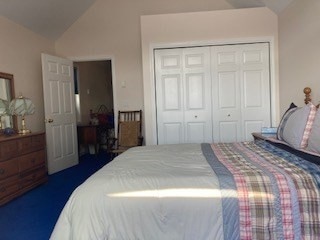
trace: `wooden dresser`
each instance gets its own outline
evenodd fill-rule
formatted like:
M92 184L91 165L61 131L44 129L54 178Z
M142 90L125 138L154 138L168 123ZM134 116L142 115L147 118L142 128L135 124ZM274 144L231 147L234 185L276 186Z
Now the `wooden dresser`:
M47 181L46 151L45 150L45 133L30 133L32 134L20 135L14 135L9 137L1 135L0 138L0 205L4 204L16 197L33 188Z

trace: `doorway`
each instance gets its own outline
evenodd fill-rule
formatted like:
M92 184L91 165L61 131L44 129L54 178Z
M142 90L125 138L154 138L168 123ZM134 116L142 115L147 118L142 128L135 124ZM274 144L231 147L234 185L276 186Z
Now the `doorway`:
M112 60L96 60L91 61L74 61L75 99L76 97L77 121L78 126L90 126L94 125L97 126L97 143L99 147L106 148L106 139L114 134L114 120L113 116L114 112L113 91L112 80ZM97 148L90 145L82 146L83 139L79 139L79 153L80 155ZM77 138L81 138L80 134Z

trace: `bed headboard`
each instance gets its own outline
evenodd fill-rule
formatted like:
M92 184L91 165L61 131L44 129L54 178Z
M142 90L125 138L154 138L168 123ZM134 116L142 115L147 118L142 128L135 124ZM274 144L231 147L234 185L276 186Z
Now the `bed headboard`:
M310 87L305 87L303 91L305 95L305 99L304 100L305 104L307 104L312 101L311 97L311 93L312 91ZM318 108L319 108L320 103L315 106Z

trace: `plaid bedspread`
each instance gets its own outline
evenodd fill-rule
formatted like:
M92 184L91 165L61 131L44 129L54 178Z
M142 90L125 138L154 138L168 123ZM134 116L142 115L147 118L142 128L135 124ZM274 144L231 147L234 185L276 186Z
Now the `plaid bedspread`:
M251 142L236 143L206 144L202 144L202 150L208 162L219 179L221 190L223 211L224 237L226 239L320 239L320 167L316 165L278 148L264 141L255 143Z

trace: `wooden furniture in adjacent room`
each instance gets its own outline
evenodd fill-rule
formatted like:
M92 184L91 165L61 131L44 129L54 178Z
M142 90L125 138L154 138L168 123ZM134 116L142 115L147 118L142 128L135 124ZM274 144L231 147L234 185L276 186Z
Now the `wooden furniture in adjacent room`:
M46 151L45 148L45 133L30 133L32 134L6 136L2 135L0 137L0 205L4 204L16 197L37 186L47 181Z
M96 125L79 125L77 126L78 132L78 136L79 148L81 144L82 145L94 145L95 149L95 153L99 152L98 151L99 140L98 139L98 126Z
M143 138L141 134L142 122L142 110L136 111L118 111L118 131L117 138L108 138L108 150L112 155L112 157L116 156L121 153L125 152L129 148L136 146L141 146L142 144Z

